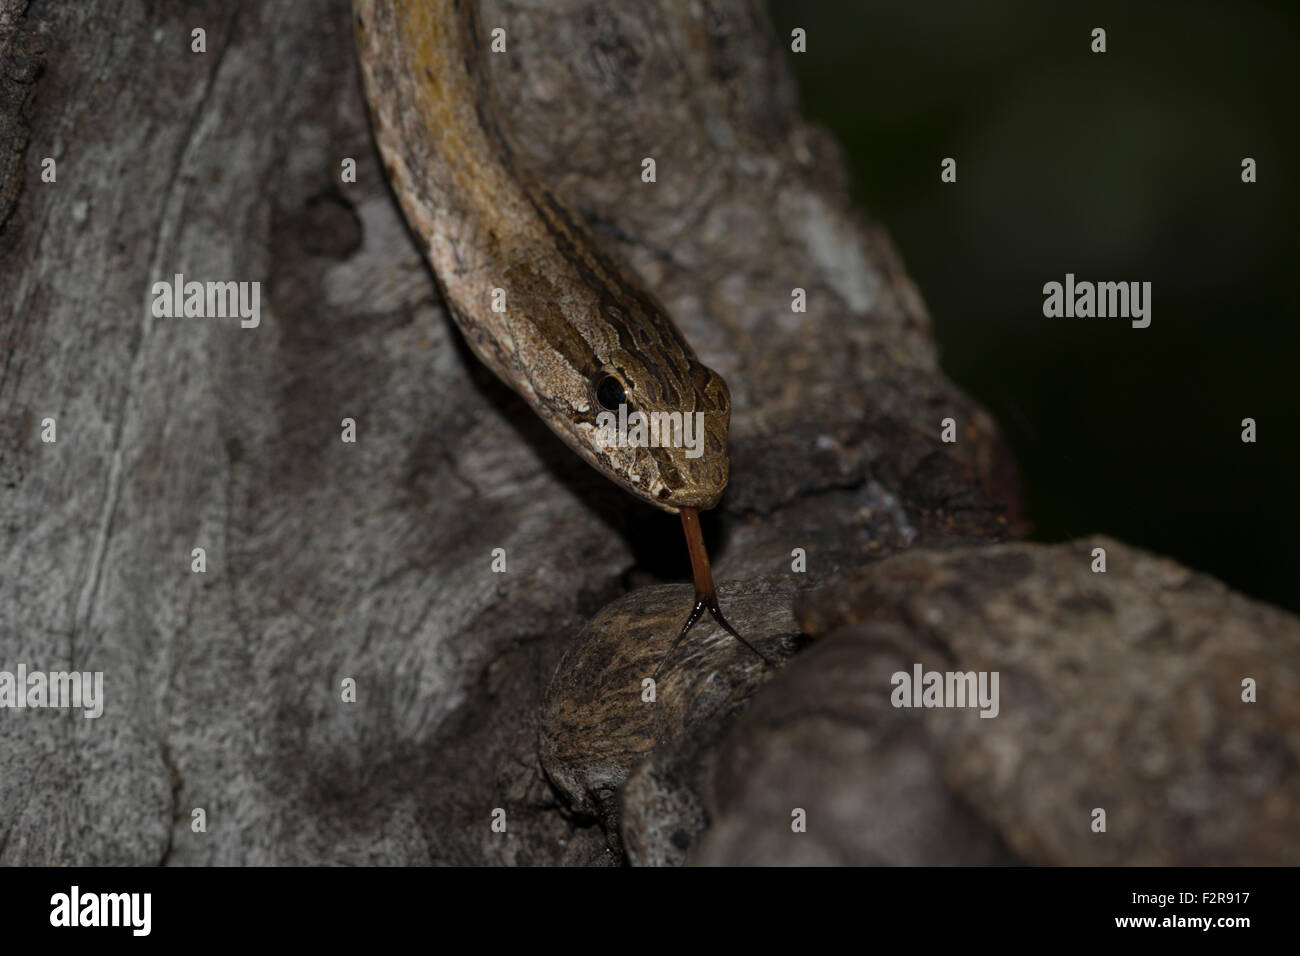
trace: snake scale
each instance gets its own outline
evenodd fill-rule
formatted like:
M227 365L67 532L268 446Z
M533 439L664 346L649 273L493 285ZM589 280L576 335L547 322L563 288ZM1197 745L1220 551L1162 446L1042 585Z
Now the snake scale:
M681 517L694 573L696 604L662 664L706 610L726 631L767 662L726 620L719 607L697 512L715 506L729 481L730 390L721 376L701 362L659 302L628 267L603 251L582 220L531 175L501 130L483 62L486 52L474 0L354 0L354 24L371 123L387 175L410 227L421 241L451 314L474 354L500 379L522 397L550 429L597 470L639 498ZM624 405L629 412L699 414L704 438L698 447L630 445L612 440L597 418Z

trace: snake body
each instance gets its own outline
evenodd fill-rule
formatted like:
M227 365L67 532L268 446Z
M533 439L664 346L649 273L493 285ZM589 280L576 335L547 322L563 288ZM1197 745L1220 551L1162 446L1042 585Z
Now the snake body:
M722 628L767 662L728 622L719 608L697 512L714 506L727 486L730 394L723 378L701 362L659 302L627 266L604 252L580 219L531 175L500 129L483 62L484 50L474 0L354 0L355 30L372 125L388 178L410 225L422 243L453 318L477 357L520 396L563 441L602 473L645 501L681 516L695 579L696 604L660 667L706 610ZM626 414L698 416L704 434L700 446L625 444L600 425L600 415L626 405Z
M521 396L555 433L595 468L636 495L667 511L715 506L728 481L729 390L722 377L702 363L662 307L629 268L605 253L579 218L530 174L499 128L483 61L488 54L479 32L475 4L466 0L414 0L410 2L353 1L359 54L374 132L392 188L436 275L451 314L477 357ZM624 398L629 412L703 414L704 443L692 458L684 447L633 447L611 441L596 420L612 398ZM493 289L504 293L504 311L493 311Z

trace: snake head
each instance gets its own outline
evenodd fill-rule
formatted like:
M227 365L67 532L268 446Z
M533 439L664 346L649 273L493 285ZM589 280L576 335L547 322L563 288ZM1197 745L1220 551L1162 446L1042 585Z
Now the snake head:
M638 497L672 514L685 506L705 510L715 506L729 481L728 436L732 401L723 377L700 361L659 302L641 288L632 274L600 255L592 239L586 247L592 276L566 276L562 269L544 270L522 254L504 271L511 300L527 303L526 307L497 313L482 308L472 322L461 322L472 348L499 376L527 399L546 424L597 470ZM621 290L617 299L605 286Z
M632 493L662 509L675 513L683 506L703 510L715 507L730 478L727 442L731 409L729 389L720 375L698 361L689 351L676 351L668 358L661 352L649 364L635 355L615 350L591 376L589 413L582 416L582 452L596 467Z

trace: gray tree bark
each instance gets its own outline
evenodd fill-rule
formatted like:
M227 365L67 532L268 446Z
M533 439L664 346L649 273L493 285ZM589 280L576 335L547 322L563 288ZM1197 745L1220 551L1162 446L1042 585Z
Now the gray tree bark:
M1300 625L1205 578L1113 542L989 545L1020 530L1014 472L991 419L941 375L925 309L883 231L851 209L834 144L801 118L781 45L753 2L487 2L482 23L507 28L510 55L488 58L508 137L654 289L733 393L733 485L706 523L726 611L739 628L787 661L774 674L703 624L665 672L651 704L641 689L690 606L689 566L675 519L639 505L581 463L467 353L387 187L368 131L346 2L71 4L0 1L0 669L103 671L106 709L98 720L54 710L0 710L0 862L30 864L957 862L1269 862L1295 859ZM1002 672L1001 716L891 708L889 674L912 663ZM174 276L262 283L262 322L153 317L150 287ZM1093 545L1109 549L1108 573L1089 572ZM1109 833L1090 831L1092 808L1108 807ZM1242 703L1240 680L1254 676L1261 700ZM640 182L644 156L657 159L657 183ZM959 424L955 445L938 438L945 417ZM808 312L791 312L793 288L807 290ZM342 419L357 422L357 443L340 441ZM508 572L491 572L492 549L505 549ZM792 810L807 811L807 833L791 832ZM356 159L357 182L340 181L344 159ZM206 53L191 51L193 29L206 30ZM805 549L807 572L791 571L793 549Z

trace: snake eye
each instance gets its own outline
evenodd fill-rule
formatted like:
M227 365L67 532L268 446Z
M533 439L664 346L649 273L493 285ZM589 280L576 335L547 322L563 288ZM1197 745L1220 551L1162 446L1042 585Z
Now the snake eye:
M622 405L626 404L627 399L626 392L622 383L616 376L608 374L600 378L596 386L596 397L599 404L606 410L613 411Z

